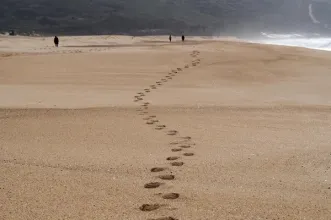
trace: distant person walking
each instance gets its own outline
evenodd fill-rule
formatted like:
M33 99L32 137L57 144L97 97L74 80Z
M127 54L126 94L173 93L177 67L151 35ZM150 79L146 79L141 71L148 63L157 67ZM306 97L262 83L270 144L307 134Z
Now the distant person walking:
M172 37L173 36L169 35L169 41L172 42Z
M55 36L54 39L54 43L57 48L59 44L59 40L57 36Z
M185 40L185 36L183 34L182 36L182 42L186 41Z

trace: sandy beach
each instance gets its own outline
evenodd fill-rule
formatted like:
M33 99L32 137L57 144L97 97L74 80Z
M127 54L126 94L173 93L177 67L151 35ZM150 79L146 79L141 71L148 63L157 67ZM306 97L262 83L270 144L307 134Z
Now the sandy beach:
M9 220L61 219L180 220L209 220L240 219L244 220L275 219L297 220L308 219L331 220L331 52L300 48L252 44L232 40L195 37L187 37L185 44L176 36L170 44L166 36L150 37L108 36L60 37L60 48L54 48L52 38L40 37L0 36L0 219Z

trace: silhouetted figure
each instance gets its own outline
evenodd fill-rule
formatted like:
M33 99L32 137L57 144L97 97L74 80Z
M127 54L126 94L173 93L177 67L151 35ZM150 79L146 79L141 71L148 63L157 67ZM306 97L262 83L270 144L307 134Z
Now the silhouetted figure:
M169 41L172 42L172 37L173 36L169 35Z
M57 36L55 36L54 39L54 43L57 48L59 44L59 40Z
M185 36L183 34L182 36L182 40L184 43L185 39Z

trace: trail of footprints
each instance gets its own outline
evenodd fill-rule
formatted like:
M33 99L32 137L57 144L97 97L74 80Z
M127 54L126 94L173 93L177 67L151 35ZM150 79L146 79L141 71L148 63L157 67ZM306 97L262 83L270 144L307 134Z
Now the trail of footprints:
M167 181L173 181L177 178L172 174L171 169L176 169L176 167L181 167L185 164L183 161L185 157L189 157L194 156L194 153L190 150L195 144L190 136L185 136L183 137L179 136L179 131L170 129L168 129L166 125L160 122L155 115L149 115L149 111L148 111L150 104L149 102L144 102L144 99L148 94L157 89L166 83L174 79L177 75L182 73L186 69L194 67L200 64L200 60L198 57L201 52L194 50L190 55L193 59L190 64L186 65L182 68L178 67L178 68L172 70L154 84L145 89L141 92L138 92L134 97L134 102L140 103L140 108L136 110L140 113L138 114L143 116L143 120L147 125L154 126L154 129L158 131L164 131L166 135L173 137L173 141L169 143L171 155L170 155L164 160L169 163L169 167L154 167L150 169L150 172L155 173L158 181L153 181L145 184L144 187L147 190L154 190L161 187L166 184ZM151 212L167 205L161 204L155 203L157 204L144 204L140 205L139 209L144 212ZM174 200L179 198L181 194L174 192L166 192L164 193L156 194L165 200ZM169 216L167 217L163 217L151 219L148 220L179 220L173 217Z

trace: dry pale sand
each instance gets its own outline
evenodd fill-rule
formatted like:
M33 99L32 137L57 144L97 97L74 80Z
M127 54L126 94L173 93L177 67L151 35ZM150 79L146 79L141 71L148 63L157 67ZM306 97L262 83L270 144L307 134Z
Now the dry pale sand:
M0 198L0 219L99 219L154 219L165 220L178 219L185 220L252 219L331 219L331 54L327 52L196 38L183 44L176 39L174 43L169 44L166 37L152 37L138 38L114 36L94 37L61 37L61 48L52 47L52 38L0 37Z

